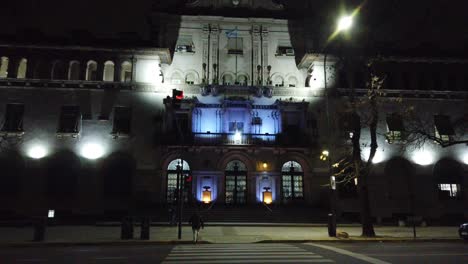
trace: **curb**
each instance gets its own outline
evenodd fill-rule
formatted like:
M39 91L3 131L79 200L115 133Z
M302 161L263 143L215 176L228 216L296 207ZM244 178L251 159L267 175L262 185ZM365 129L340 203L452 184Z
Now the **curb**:
M180 241L176 240L164 241L151 241L129 240L127 241L112 241L90 242L30 242L32 241L24 242L4 243L0 243L0 248L47 247L62 247L85 246L114 246L157 245L170 245L189 244L193 244L193 242L188 240ZM264 240L252 242L245 242L247 243L238 242L241 244L260 244L262 243L266 244L271 243L309 243L313 242L317 243L367 243L371 242L388 243L401 243L406 242L415 243L419 242L430 243L438 243L442 242L447 243L466 243L463 239L451 238L419 238L421 239L405 238L378 237L376 238L367 238L327 239L296 240ZM197 244L222 244L224 243L219 243L207 241L201 241Z

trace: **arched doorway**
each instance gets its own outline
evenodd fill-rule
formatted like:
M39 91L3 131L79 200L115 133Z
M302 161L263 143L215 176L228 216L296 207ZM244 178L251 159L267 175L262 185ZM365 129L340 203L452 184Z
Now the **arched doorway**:
M302 166L298 162L294 161L289 161L284 163L282 167L281 185L282 197L282 202L287 203L296 200L304 200L303 185L303 175L304 177Z
M226 204L233 205L241 205L246 203L247 193L247 172L246 165L242 162L238 160L233 160L228 163L226 167L225 174L225 200Z
M166 198L167 203L175 203L177 199L178 195L178 188L182 185L183 181L186 177L190 177L191 173L190 172L190 167L186 160L179 159L175 159L170 162L167 169ZM185 186L183 196L185 201L189 200L187 195L192 193L187 191L191 190L191 186ZM180 173L178 174L179 170L180 168Z

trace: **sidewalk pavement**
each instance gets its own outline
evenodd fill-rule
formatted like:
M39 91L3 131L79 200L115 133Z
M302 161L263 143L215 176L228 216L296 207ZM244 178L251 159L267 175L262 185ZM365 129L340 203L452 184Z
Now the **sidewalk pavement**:
M251 225L213 225L207 224L200 233L202 242L209 243L240 243L273 242L342 241L413 241L413 229L409 227L401 227L375 226L376 238L361 238L361 227L357 225L338 226L338 232L343 231L349 234L349 238L329 238L327 225L299 225L295 224L276 226L271 226L251 223ZM152 226L150 232L150 240L139 240L140 227L134 226L134 240L120 240L120 226L47 226L45 242L32 242L33 228L29 227L14 228L10 227L0 227L0 246L16 246L39 245L73 245L143 243L167 244L172 243L191 243L192 235L191 226L183 225L182 230L182 240L177 239L177 227L169 226ZM433 226L429 227L416 227L417 236L416 241L461 241L458 235L458 228L453 226L448 227L442 226Z

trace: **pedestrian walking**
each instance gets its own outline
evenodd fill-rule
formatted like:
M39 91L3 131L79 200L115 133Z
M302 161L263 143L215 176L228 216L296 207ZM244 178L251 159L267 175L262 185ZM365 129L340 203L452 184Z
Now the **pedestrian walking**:
M177 225L176 218L176 207L173 205L172 204L169 208L169 219L170 217L169 222L170 226L174 226Z
M190 218L189 221L190 224L191 222L193 234L193 242L196 243L197 243L199 235L200 228L204 229L204 224L203 220L199 214L198 212L194 212Z

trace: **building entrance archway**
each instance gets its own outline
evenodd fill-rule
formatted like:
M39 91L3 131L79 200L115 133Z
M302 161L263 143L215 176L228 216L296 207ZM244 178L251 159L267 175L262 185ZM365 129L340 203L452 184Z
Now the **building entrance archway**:
M228 163L226 167L225 174L225 203L229 205L241 205L246 204L247 192L247 172L245 164L242 161L235 160Z

